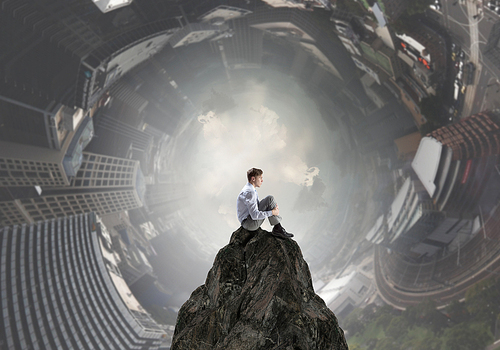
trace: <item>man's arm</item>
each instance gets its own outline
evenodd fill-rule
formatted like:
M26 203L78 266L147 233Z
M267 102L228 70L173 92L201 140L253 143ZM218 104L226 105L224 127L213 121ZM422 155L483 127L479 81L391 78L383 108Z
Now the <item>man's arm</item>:
M245 195L245 204L246 204L249 211L249 214L252 219L255 220L265 219L266 218L273 215L273 211L259 211L257 203L257 199L254 193L248 192Z

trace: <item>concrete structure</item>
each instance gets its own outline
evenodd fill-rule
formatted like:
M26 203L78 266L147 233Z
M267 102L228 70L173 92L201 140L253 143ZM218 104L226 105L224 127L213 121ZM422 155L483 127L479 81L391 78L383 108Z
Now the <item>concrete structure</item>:
M156 253L151 246L147 238L143 236L142 231L136 229L130 222L126 213L122 212L102 216L102 221L108 229L111 239L113 250L117 255L117 265L127 285L131 286L143 276L147 274L153 275L153 269L147 257Z
M360 44L363 56L369 61L383 69L385 73L389 75L391 78L396 79L400 77L402 73L402 67L396 51L386 46L381 38L380 38L373 35L362 40Z
M359 272L353 271L343 276L335 279L334 279L320 289L317 293L323 299L327 305L335 314L338 318L345 318L352 310L361 305L364 300L373 290L373 284L370 278Z
M478 213L477 203L483 191L488 178L496 170L492 169L496 163L496 155L500 154L500 126L498 114L493 112L483 112L464 119L456 123L437 129L422 140L416 155L412 163L412 167L425 187L429 195L440 210L450 210L458 212Z
M140 207L143 205L143 198L145 190L144 178L138 161L100 155L84 152L82 166L69 185L64 187L44 187L41 196L26 198L21 197L8 201L0 202L0 225L12 225L26 223L33 223L38 221L81 214L92 211L102 215Z
M407 178L397 194L386 215L379 217L372 229L367 234L366 239L373 243L382 245L416 259L425 255L431 256L451 242L463 225L459 225L460 218L440 211L428 196L419 180L413 180ZM471 223L464 219L464 225Z
M414 132L394 140L395 145L397 149L398 158L402 160L409 160L413 159L418 149L420 142L422 138L421 134L418 132Z
M282 7L295 8L305 10L311 10L315 7L321 8L325 8L329 9L331 5L330 4L329 0L262 0L266 3L273 7Z
M0 229L0 249L1 279L0 304L3 311L0 320L0 336L2 348L13 349L157 349L165 333L145 311L132 295L120 273L107 230L99 221L95 214L87 213L80 215L44 221L28 226L4 227Z
M6 142L0 141L0 186L62 186L69 185L70 179L74 177L81 166L83 149L86 147L93 137L93 126L92 119L88 116L77 122L78 128L67 133L61 145L58 149L52 149L10 142Z
M474 228L474 221L482 213L478 204L491 175L495 173L495 169L500 151L500 136L499 115L495 112L483 112L436 130L421 140L411 165L418 179L407 178L396 196L387 215L379 218L366 237L371 242L384 245L414 258L432 255L446 247L461 233L468 237Z
M240 17L229 22L232 29L231 34L214 42L220 52L225 67L230 69L251 68L260 68L263 51L263 31L253 28L248 25L247 17Z

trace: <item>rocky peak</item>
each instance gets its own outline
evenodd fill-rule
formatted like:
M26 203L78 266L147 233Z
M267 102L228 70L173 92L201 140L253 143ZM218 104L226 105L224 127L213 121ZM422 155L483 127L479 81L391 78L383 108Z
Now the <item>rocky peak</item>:
M202 350L209 349L260 350L278 349L287 350L317 350L321 349L338 350L348 349L343 330L339 327L336 317L319 296L315 294L309 269L296 242L290 239L285 240L274 237L267 231L261 229L251 232L247 231L240 227L232 236L229 244L219 251L204 284L196 289L182 307L179 312L171 350Z

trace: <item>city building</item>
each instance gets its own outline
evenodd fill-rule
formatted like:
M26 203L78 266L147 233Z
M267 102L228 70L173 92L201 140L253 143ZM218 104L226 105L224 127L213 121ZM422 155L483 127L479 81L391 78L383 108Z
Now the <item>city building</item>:
M496 161L500 152L500 125L498 112L483 112L461 120L456 123L437 129L422 139L418 150L412 163L412 167L434 202L440 210L474 213L478 213L477 205L490 176L495 172Z
M225 67L230 69L251 68L260 68L263 51L263 31L249 26L248 23L247 17L240 17L230 21L231 34L219 39L213 43L220 52Z
M485 189L492 177L497 174L495 169L500 151L500 136L499 117L497 112L483 112L463 119L458 122L438 129L421 139L418 148L411 164L412 171L400 188L387 214L381 216L367 234L366 239L373 243L380 244L415 259L431 256L448 247L459 234L469 238L482 214L480 201L486 196Z
M413 159L417 151L422 138L420 132L414 132L394 140L394 143L397 150L398 158L399 159L404 161Z
M344 49L340 39L338 42L326 37L320 27L311 22L307 14L297 9L279 8L271 11L266 9L258 9L248 16L248 22L250 26L265 31L266 33L299 45L311 56L316 64L335 77L345 82L342 86L342 93L365 113L371 110L372 104L370 100L363 91L361 84L357 78L356 68L348 53Z
M396 102L396 100L392 95L387 104L380 108L369 114L361 121L352 127L352 135L359 151L364 154L368 154L377 151L384 153L394 153L393 144L394 140L407 134L416 131L416 127L410 114L405 107Z
M143 235L141 230L136 229L130 222L126 212L122 212L105 215L100 218L107 228L111 239L113 250L117 256L117 264L122 276L128 286L132 286L137 281L146 274L153 275L153 269L148 259L148 256L155 255L155 251L150 244L147 237Z
M294 8L304 10L313 10L314 7L323 8L329 9L331 5L329 0L262 0L266 3L273 7L283 7Z
M29 223L80 214L91 211L103 215L140 207L143 205L145 186L144 178L138 161L83 152L82 164L75 177L72 178L69 186L59 187L42 187L42 193L38 196L25 197L12 190L10 200L0 201L0 225L11 225Z
M384 41L379 37L375 35L371 35L361 40L360 45L363 57L380 68L394 80L400 77L403 72L400 60L397 55L396 51L385 45Z
M73 129L67 133L60 148L50 148L35 146L11 142L0 141L0 186L12 187L19 186L64 186L69 185L70 181L77 173L81 166L83 150L89 143L92 139L94 130L92 118L88 116L77 121L78 128L73 128L73 119L71 115L70 121Z
M319 289L318 294L325 302L328 307L334 312L336 316L343 319L349 315L356 307L360 307L364 300L368 297L370 293L374 291L374 286L370 278L361 272L357 271L352 271L342 276L334 279Z
M157 349L161 343L165 333L141 306L128 288L118 268L115 254L111 248L111 240L105 227L93 212L79 215L42 221L35 224L0 228L1 269L0 274L1 281L0 300L2 312L0 319L0 344L3 349Z
M154 137L149 134L115 118L110 115L105 111L101 109L94 116L95 137L85 150L89 152L102 154L125 158L132 158L138 160L142 160L136 157L140 155L149 155L154 145ZM144 165L143 170L147 168L147 164Z

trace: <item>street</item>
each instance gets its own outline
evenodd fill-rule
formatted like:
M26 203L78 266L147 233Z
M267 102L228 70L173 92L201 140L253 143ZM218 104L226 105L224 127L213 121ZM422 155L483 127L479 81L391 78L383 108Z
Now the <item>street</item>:
M495 23L500 21L500 16L489 8L480 1L473 0L463 1L443 1L443 5L440 11L432 10L432 18L438 21L449 32L453 43L459 46L466 54L465 61L473 63L476 67L473 79L473 83L466 88L463 105L460 117L463 118L487 109L500 108L500 71L499 67L495 67L483 54L490 34Z

